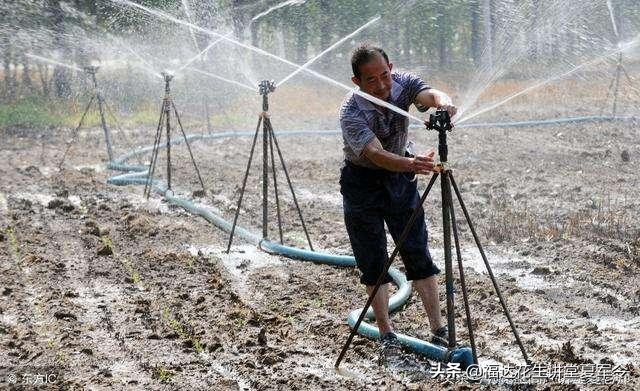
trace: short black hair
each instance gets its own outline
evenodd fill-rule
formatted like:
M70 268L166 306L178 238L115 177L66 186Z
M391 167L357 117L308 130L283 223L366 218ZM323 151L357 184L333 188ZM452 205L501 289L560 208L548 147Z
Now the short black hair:
M388 64L389 60L387 55L383 49L377 46L373 45L369 43L362 43L352 52L351 59L351 64L354 77L360 78L361 74L359 67L369 62L378 56L382 56Z

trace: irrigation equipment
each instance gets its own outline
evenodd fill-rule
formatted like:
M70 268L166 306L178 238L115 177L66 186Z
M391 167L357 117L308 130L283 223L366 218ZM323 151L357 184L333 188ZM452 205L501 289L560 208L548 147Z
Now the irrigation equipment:
M610 95L612 98L612 110L611 114L614 118L616 115L619 95L620 85L620 80L623 73L631 90L635 92L640 99L640 92L635 88L633 84L633 79L629 75L623 63L623 56L622 51L618 53L616 68L614 75L609 85L606 96L604 100L605 104L609 102ZM602 114L607 106L603 106L601 113Z
M452 170L448 163L448 156L447 133L452 130L451 121L447 110L437 110L435 114L431 114L428 128L438 132L438 152L440 160L437 171L433 174L420 200L420 205L423 205L438 176L441 175L441 188L445 265L446 296L448 335L448 354L462 356L468 359L458 360L462 367L478 363L477 355L463 267L457 225L454 210L452 192L453 188L468 225L471 231L492 283L516 341L522 353L527 364L531 364L523 344L512 320L501 291L493 274L460 192L454 179ZM362 322L390 267L403 245L421 209L417 208L415 212L411 215L391 255L386 262L374 288L371 292L366 303L352 329L334 365L338 368ZM471 357L469 357L469 347L457 347L455 327L455 315L453 267L451 244L452 232L455 247L466 318L471 348Z
M78 124L74 130L71 139L68 143L58 167L61 168L71 147L75 142L77 138L79 130L82 126L84 121L94 102L97 104L102 128L104 133L109 161L113 161L113 150L111 132L107 124L104 111L109 109L98 87L96 75L99 68L98 66L88 66L83 69L90 76L93 86L92 94Z
M145 182L144 195L149 198L152 188L153 178L155 171L158 155L161 143L163 130L166 132L166 143L167 163L166 170L167 186L166 191L172 191L171 186L171 175L172 171L171 164L171 112L173 111L186 146L199 181L202 187L202 196L206 192L204 184L194 157L187 137L184 131L178 111L171 96L170 82L172 81L173 75L167 72L162 72L165 84L165 94L161 105L161 109L156 132L151 161L149 168L149 174Z
M274 144L286 179L289 189L310 249L313 251L311 240L300 208L297 199L285 162L271 123L269 113L269 105L268 94L276 90L275 81L264 80L259 83L259 92L263 99L262 112L259 116L253 139L248 161L232 226L226 252L229 253L232 244L236 226L242 204L243 198L259 132L262 125L262 198L262 240L268 240L268 209L269 165L272 171L276 206L276 210L280 243L283 244L283 239L282 222L278 189L278 184L276 172L276 163L274 155Z

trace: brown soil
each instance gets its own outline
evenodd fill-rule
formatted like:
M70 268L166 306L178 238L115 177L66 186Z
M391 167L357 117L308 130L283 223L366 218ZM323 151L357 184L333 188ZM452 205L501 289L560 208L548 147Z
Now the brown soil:
M74 145L62 171L57 169L67 131L43 138L30 131L3 133L0 197L0 335L2 372L49 367L62 377L57 386L100 389L334 389L377 388L469 389L483 386L412 377L376 366L377 343L357 337L339 374L332 365L348 333L346 315L365 301L357 271L266 255L236 237L231 255L223 254L229 235L203 220L164 202L156 195L146 202L140 186L117 187L105 184L112 172L101 168L105 160L98 129L91 129ZM640 215L640 140L638 124L612 123L505 129L459 129L450 135L450 156L457 180L526 349L534 362L575 364L590 363L619 365L629 372L630 383L612 386L619 390L637 389L640 330L640 244L638 222ZM315 248L337 254L351 253L343 223L338 181L342 155L339 135L280 137L279 139ZM469 229L461 224L463 255L480 361L522 364L522 359L472 240ZM209 192L198 200L230 220L234 213L250 145L250 137L195 142L192 147ZM259 169L262 159L257 152L239 223L259 233L261 221ZM172 148L175 192L189 197L199 186L184 146ZM416 296L393 319L397 330L428 339L428 322ZM278 174L284 216L285 244L306 246L281 170ZM436 188L427 200L431 249L437 263L442 267L440 195ZM468 341L460 295L456 296L459 340ZM414 131L419 150L436 144L435 134ZM150 144L153 131L130 133L136 144ZM271 207L270 237L277 238L275 207ZM561 389L559 383L544 383L531 389ZM157 172L162 178L165 162L162 152ZM579 385L580 389L605 389L609 386Z

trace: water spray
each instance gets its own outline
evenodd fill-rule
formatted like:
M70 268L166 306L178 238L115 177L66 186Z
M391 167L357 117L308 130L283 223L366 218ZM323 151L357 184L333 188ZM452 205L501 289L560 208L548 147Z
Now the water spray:
M280 244L284 244L282 226L282 222L276 170L276 163L274 155L274 144L291 193L294 204L308 243L310 250L314 251L309 234L298 202L282 152L272 127L269 114L269 94L276 90L276 83L271 80L262 80L258 85L258 91L262 98L262 112L259 117L254 135L247 165L237 205L226 252L230 252L245 190L259 132L262 124L262 162L262 241L268 241L268 211L269 183L269 166L271 166L271 173L273 177L274 191Z
M188 68L191 70L198 73L214 78L218 80L226 82L250 91L255 93L255 88L247 84L245 84L229 79L224 78L208 72L200 70L196 68Z
M162 75L154 69L154 67L150 64L139 54L126 44L122 41L122 46L126 49L132 54L141 62L144 67L141 68L148 72L149 72L155 77L157 77L163 79Z
M479 110L467 116L459 117L455 124L461 124L475 117L490 111L500 106L517 97L527 93L533 90L548 84L553 81L561 79L574 73L588 66L593 65L609 58L615 55L620 55L625 51L630 49L640 44L640 36L638 36L633 40L623 44L619 44L617 49L589 61L584 62L561 74L546 79L508 96L502 100L485 108Z
M306 69L312 64L327 53L340 45L360 32L380 20L381 16L376 16L371 20L360 27L351 33L345 36L333 44L311 59L287 76L277 83L278 87L283 85L287 81L300 72Z
M161 73L163 78L165 87L165 91L161 106L161 110L158 122L149 170L149 174L145 183L144 194L148 200L152 189L153 177L155 172L158 154L160 148L163 130L166 132L166 153L167 164L166 168L167 190L173 192L171 182L172 177L171 156L171 112L173 111L183 138L184 142L187 147L190 157L199 181L202 187L202 191L197 193L199 195L205 195L205 187L186 135L184 131L180 117L172 98L170 84L174 77L172 73L165 71Z
M206 29L188 22L186 22L166 13L144 6L134 3L128 0L111 0L112 2L117 3L141 10L149 14L187 27L191 27L198 31L221 38L230 43L276 60L280 61L297 69L302 67L295 63L276 55L251 45L243 43L211 30ZM317 78L338 87L354 93L374 103L404 116L420 124L424 124L423 120L398 107L364 92L358 89L355 89L345 84L307 68L303 70Z
M81 72L84 70L76 66L64 63L48 58L47 58L30 53L26 53L25 56L53 65L57 66L61 66L75 71Z

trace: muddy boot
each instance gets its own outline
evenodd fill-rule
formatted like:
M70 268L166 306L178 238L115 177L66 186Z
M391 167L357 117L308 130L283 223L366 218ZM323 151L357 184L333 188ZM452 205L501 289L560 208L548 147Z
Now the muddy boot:
M446 325L441 327L434 332L430 342L435 345L441 346L444 347L448 347L448 328Z
M394 333L387 333L382 336L380 342L379 365L384 366L389 370L396 371L403 376L416 380L426 378L430 367L429 362L425 363L418 360L413 355L404 353L401 344Z
M378 363L382 366L388 366L398 362L402 359L403 356L402 347L396 336L393 332L389 332L384 334L380 339L379 356Z

